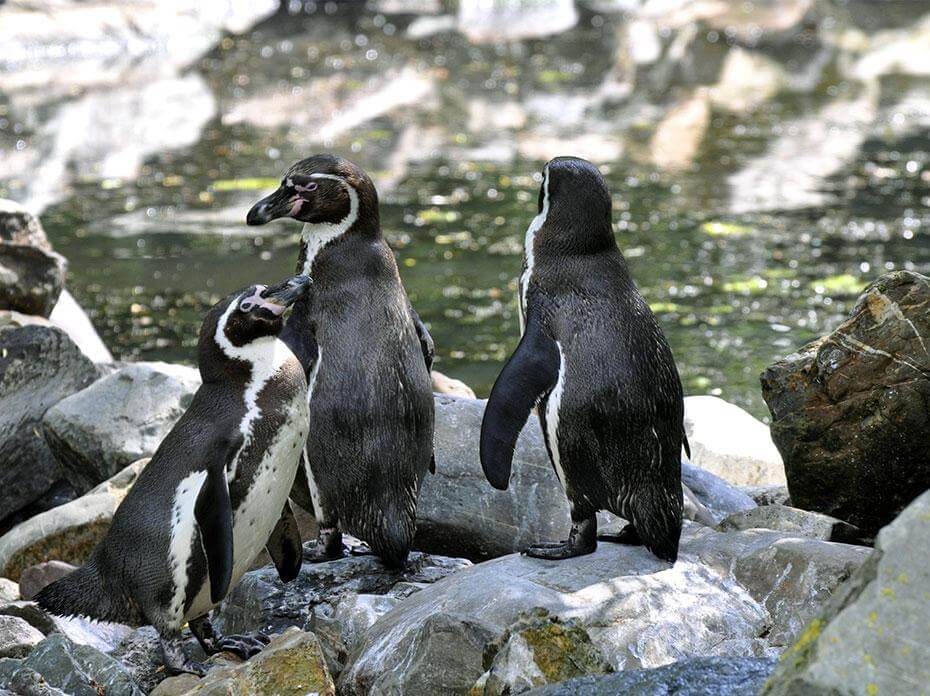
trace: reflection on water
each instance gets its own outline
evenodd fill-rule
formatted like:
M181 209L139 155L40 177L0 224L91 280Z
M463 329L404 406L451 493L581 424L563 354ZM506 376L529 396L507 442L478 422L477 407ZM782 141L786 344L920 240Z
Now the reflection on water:
M120 76L100 86L38 88L14 65L0 80L0 194L43 206L43 221L58 250L70 259L71 288L119 357L192 361L201 312L225 292L250 282L271 282L292 272L296 258L296 222L246 229L245 211L292 161L324 149L345 154L369 170L380 185L383 225L398 258L405 286L436 339L437 368L468 383L484 396L518 337L514 298L524 229L535 213L539 168L551 156L574 153L599 162L612 188L617 237L638 283L672 341L687 393L717 393L764 416L757 376L765 364L838 324L865 283L890 268L930 271L930 246L926 237L930 82L914 51L930 56L930 21L915 22L920 3L890 2L879 12L863 0L826 13L829 3L790 1L773 14L769 2L733 3L730 14L716 15L702 2L549 2L551 12L533 11L521 22L520 3L465 2L445 11L439 2L392 0L372 9L355 4L294 3L240 36L225 35L204 57L153 80Z

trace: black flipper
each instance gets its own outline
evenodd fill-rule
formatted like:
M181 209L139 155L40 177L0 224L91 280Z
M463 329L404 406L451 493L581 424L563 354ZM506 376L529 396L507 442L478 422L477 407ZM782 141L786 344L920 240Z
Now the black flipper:
M227 465L237 452L241 443L241 436L235 441L230 441L223 447L218 447L213 450L213 461L208 464L206 471L207 477L201 488L195 507L195 517L199 527L203 546L207 557L211 588L211 601L217 603L225 597L230 585L233 566L233 536L232 511L227 478Z
M270 536L266 546L282 581L286 583L291 581L297 577L300 571L302 560L302 549L300 533L295 516L289 502L285 501L281 516Z
M491 485L501 490L507 490L511 471L513 454L520 431L527 421L531 410L556 384L560 365L560 355L555 341L545 333L540 323L530 318L520 343L494 384L483 417L480 440L480 457L484 473Z
M415 327L418 339L420 344L427 370L431 370L434 357L434 342L429 332L417 313L412 306L408 306L408 310Z
M430 464L429 466L429 470L431 474L435 475L436 471L436 467L435 454L434 452L431 456Z

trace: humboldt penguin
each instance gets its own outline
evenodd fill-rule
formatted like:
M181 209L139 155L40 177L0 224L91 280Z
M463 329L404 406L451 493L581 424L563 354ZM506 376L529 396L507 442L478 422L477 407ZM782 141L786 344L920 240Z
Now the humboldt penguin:
M309 431L303 470L292 498L314 512L321 531L309 559L323 561L343 556L342 531L360 538L390 567L404 566L416 530L416 505L423 477L433 466L433 435L434 413L430 374L433 352L432 339L406 296L392 252L382 234L377 193L369 176L358 166L338 156L320 154L297 162L284 174L279 188L253 206L246 217L248 225L261 225L285 216L303 222L297 272L312 274L315 283L309 296L295 307L281 337L312 366L308 376Z
M218 636L209 623L208 612L224 599L266 545L285 583L297 576L301 563L301 539L288 500L308 430L305 368L279 337L286 309L308 293L310 278L301 274L270 288L259 284L232 294L214 306L203 323L199 341L199 368L203 381L188 408L162 442L118 508L108 532L82 567L43 589L35 600L50 613L155 627L162 636L168 669L203 673L204 667L188 659L181 650L180 631L186 621L208 655L226 649L247 658L262 648L267 639L259 636Z
M610 194L603 176L590 162L572 157L558 157L544 167L537 214L526 231L523 270L519 281L520 343L495 382L483 418L480 440L480 459L487 479L497 489L507 489L517 436L535 406L551 463L571 505L571 530L568 540L532 545L525 553L538 558L562 559L594 552L598 539L644 545L663 561L676 561L682 521L682 491L680 479L680 452L688 447L683 424L683 392L672 353L656 319L634 283L612 233ZM597 537L596 512L610 510L628 522L618 536Z

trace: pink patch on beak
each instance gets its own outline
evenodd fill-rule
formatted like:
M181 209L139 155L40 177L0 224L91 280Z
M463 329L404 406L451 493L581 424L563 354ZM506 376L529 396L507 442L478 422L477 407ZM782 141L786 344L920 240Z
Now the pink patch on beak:
M293 201L289 215L294 216L298 214L301 209L304 199L297 197Z

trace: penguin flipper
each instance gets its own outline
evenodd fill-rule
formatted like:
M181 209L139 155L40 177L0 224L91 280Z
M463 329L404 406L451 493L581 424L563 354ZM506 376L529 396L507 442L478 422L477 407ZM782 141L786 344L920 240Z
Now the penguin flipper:
M517 348L495 382L487 404L482 422L480 440L480 460L486 477L492 486L501 490L507 490L511 471L513 454L519 434L526 422L532 409L556 384L561 361L559 351L555 341L545 333L539 321L532 318L527 323L524 334Z
M274 529L266 545L268 551L283 582L290 582L298 576L302 562L302 549L300 533L295 516L289 501L285 501L281 516Z
M408 310L414 325L421 348L426 366L428 371L431 370L434 358L434 342L427 328L420 318L417 312L413 309L412 305L408 305Z
M223 599L228 591L231 580L233 565L233 530L231 502L226 472L228 463L235 455L241 443L241 435L238 440L229 442L227 446L213 449L214 459L206 468L207 477L202 486L196 502L194 513L201 535L203 546L207 557L211 590L211 601L216 604Z

